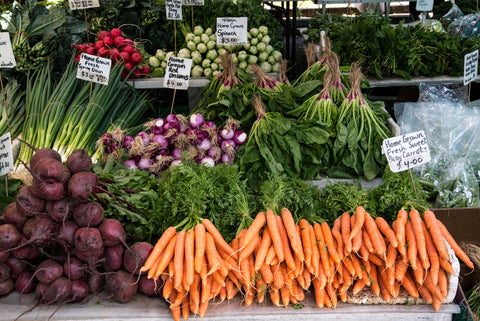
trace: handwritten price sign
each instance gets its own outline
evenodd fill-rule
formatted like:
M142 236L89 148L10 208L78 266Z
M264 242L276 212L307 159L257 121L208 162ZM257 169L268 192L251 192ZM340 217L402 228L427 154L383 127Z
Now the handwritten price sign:
M0 139L0 176L6 175L14 169L13 158L13 154L11 141L11 137L9 132L7 132L7 133L1 136Z
M431 157L426 136L423 130L412 133L385 139L382 144L382 152L386 155L390 169L394 172L399 172L422 165L430 161Z
M169 20L181 20L183 19L182 12L182 1L180 0L167 0L165 1L166 11L166 18Z
M168 60L167 65L167 69L165 73L164 84L165 88L177 89L181 89L185 90L188 89L190 77L192 63L192 59L174 57L170 56Z
M109 59L87 54L82 52L79 62L77 70L77 78L88 81L93 82L99 83L104 85L108 85L109 76L111 67L111 60Z
M14 68L16 65L15 57L14 56L12 47L9 34L8 32L0 32L0 68Z
M466 55L465 54L464 65L464 85L468 84L472 81L476 79L478 71L478 63L479 51L478 49L473 52Z
M247 32L247 17L239 17L235 18L229 17L217 17L216 34L217 32L217 45L239 45L248 43Z
M85 9L99 7L99 5L100 7L99 0L69 0L68 2L71 10Z

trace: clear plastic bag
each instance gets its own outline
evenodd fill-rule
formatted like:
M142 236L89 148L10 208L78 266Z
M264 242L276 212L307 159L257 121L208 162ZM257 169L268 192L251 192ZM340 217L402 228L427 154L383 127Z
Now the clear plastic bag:
M440 18L441 21L444 26L449 26L452 22L461 17L465 15L463 14L462 10L459 7L459 6L454 3L452 3L452 6L446 14Z
M469 96L468 87L463 85L455 84L450 85L438 84L428 84L421 82L419 85L419 97L418 102L449 103L458 103L468 105L469 101Z
M480 13L473 13L471 14L465 15L456 19L449 25L447 30L450 34L458 36L465 38L466 37L480 37Z

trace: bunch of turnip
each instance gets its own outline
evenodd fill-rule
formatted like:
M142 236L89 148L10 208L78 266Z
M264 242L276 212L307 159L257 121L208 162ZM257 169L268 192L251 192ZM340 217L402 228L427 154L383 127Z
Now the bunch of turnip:
M150 68L147 64L143 64L144 56L139 49L138 44L131 39L125 36L119 28L114 28L109 31L104 30L99 33L94 43L88 43L75 45L78 54L76 58L78 61L80 58L80 54L85 53L111 59L113 65L120 63L124 65L124 69L121 76L125 79L130 78L137 79L141 77L145 77L150 75Z
M270 43L271 39L268 33L268 29L265 25L258 28L251 28L247 34L248 43L244 45L238 45L230 46L217 44L217 37L211 28L204 29L200 26L195 26L193 32L185 34L186 45L178 51L177 57L192 59L192 64L191 77L206 77L208 78L218 76L222 70L221 59L225 52L231 51L233 62L242 70L249 74L254 74L252 66L257 64L266 73L275 72L279 72L281 68L281 62L282 54L273 47ZM176 53L169 51L159 49L154 56L150 57L148 63L152 70L151 76L155 77L163 77L166 70L168 58Z
M149 171L155 174L159 174L171 166L181 165L185 161L194 161L210 167L220 164L232 165L238 148L246 142L247 134L238 128L239 122L230 118L221 128L211 121L205 120L202 114L194 113L187 117L178 114L168 114L165 119L159 118L149 121L145 125L145 130L138 133L134 137L126 135L119 129L103 135L98 142L104 159L110 154L119 155L122 150L130 155L129 159L125 161L125 165L132 169L137 169Z
M153 248L151 244L144 242L127 246L125 229L118 220L104 217L104 210L101 204L94 201L96 194L104 192L102 184L91 170L92 161L85 149L77 149L62 164L60 155L52 149L46 148L37 151L32 157L28 167L33 177L32 184L21 188L14 201L2 213L0 225L0 296L4 296L15 290L21 293L35 293L39 304L48 304L83 301L89 293L98 293L103 287L115 301L126 302L132 299L140 289L146 288L145 293L152 295L151 287L140 287L138 272Z

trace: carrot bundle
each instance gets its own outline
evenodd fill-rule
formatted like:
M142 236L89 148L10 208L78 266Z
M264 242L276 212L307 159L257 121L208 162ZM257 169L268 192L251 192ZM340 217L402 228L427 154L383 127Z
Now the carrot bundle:
M187 230L178 231L173 227L167 229L157 243L141 270L154 280L163 283L163 298L169 302L174 320L187 319L191 313L204 317L210 301L221 302L240 294L244 305L251 305L255 300L261 304L268 297L274 305L285 306L298 303L304 300L306 291L313 293L318 307L335 308L339 301L346 302L348 297L369 289L386 302L390 302L398 296L402 287L412 299L422 298L438 310L448 293L448 277L453 271L446 244L450 245L459 259L471 266L469 258L460 248L443 224L437 220L433 212L427 211L421 216L415 209L409 213L402 209L391 226L382 218L373 218L363 207L358 207L353 215L345 213L337 219L332 227L325 223L311 223L304 219L295 223L291 212L285 207L278 216L271 210L258 213L250 227L239 232L237 237L228 244L211 222L206 220Z

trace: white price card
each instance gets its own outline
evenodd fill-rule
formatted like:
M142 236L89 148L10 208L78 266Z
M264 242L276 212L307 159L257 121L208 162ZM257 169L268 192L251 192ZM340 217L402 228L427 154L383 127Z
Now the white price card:
M7 132L7 133L1 136L0 139L0 176L1 176L5 175L14 170L13 158L13 154L11 140L10 132Z
M203 6L204 4L204 0L182 0L182 5L189 6Z
M111 59L104 58L93 55L82 53L79 62L77 72L77 78L88 81L93 82L99 83L104 85L108 85L109 76L111 67Z
M432 11L434 2L433 0L417 0L416 3L416 10L419 11Z
M72 10L85 9L98 7L100 6L99 1L100 0L68 0L69 6L71 11Z
M468 84L472 81L476 79L478 70L478 65L479 51L478 49L470 53L465 55L464 62L464 85Z
M394 172L400 172L418 166L422 165L430 161L431 158L427 138L423 130L411 133L386 139L382 142L382 152L386 155L390 169Z
M169 20L181 20L183 19L182 12L182 0L167 0L165 1L166 11L166 18Z
M9 34L8 32L0 32L0 68L14 68L16 65L15 57L14 56L12 47Z
M181 89L185 90L188 89L189 83L192 64L192 59L182 58L170 56L167 62L167 68L165 73L164 82L164 87L168 88L177 89Z
M247 26L247 17L217 17L216 33L217 35L217 45L240 45L248 43L247 34L248 33Z

